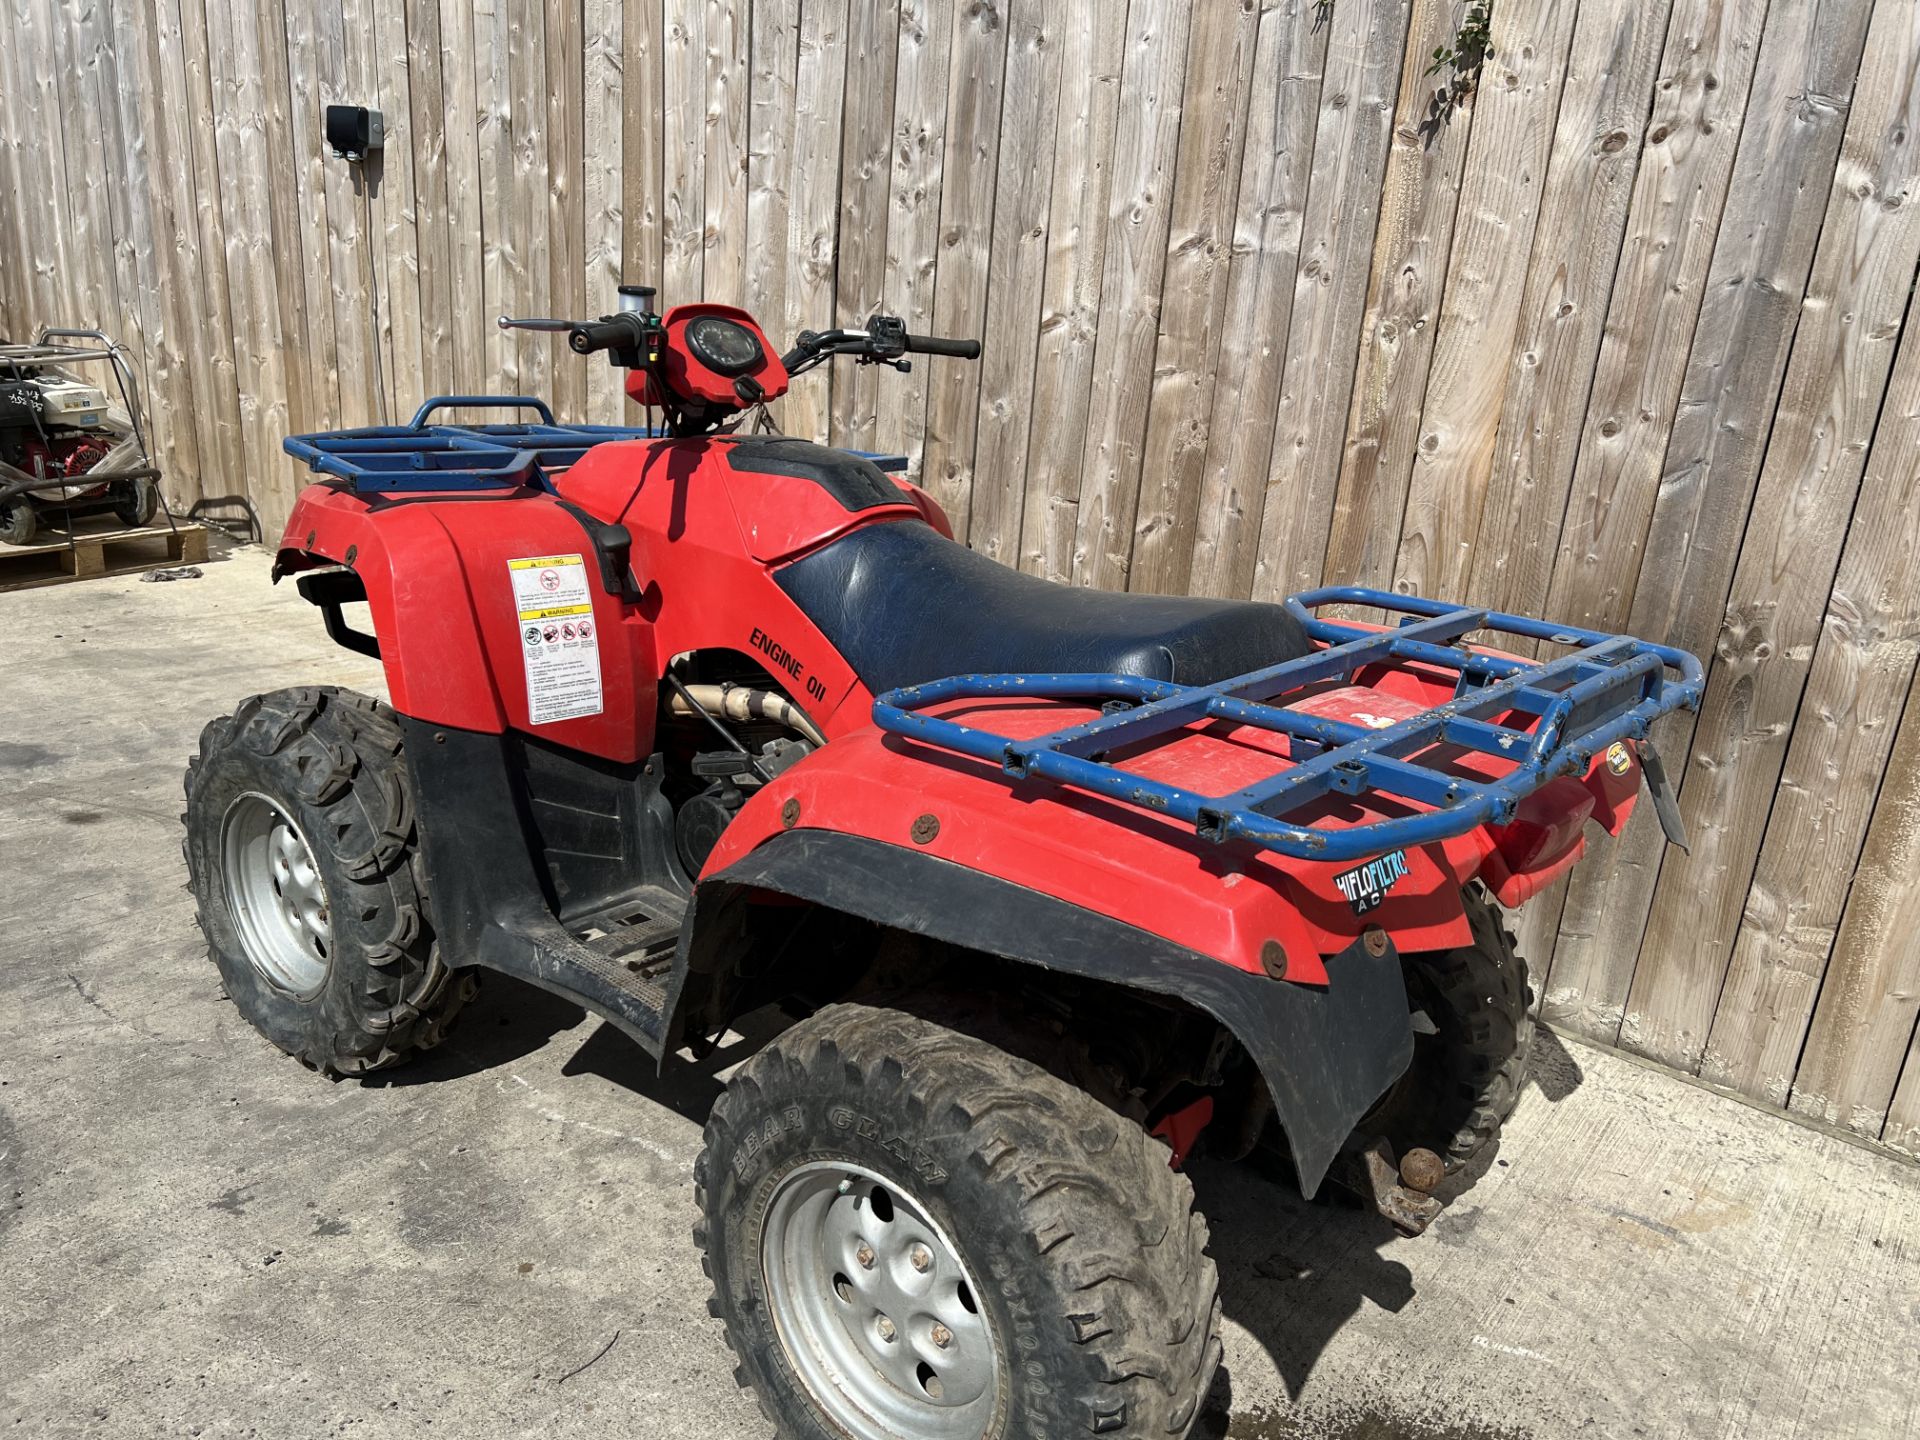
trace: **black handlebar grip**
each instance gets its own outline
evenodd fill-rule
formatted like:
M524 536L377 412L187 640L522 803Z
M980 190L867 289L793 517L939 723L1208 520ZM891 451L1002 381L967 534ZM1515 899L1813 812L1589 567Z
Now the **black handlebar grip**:
M905 348L909 352L969 359L977 359L982 351L978 340L961 340L908 334L905 338Z
M585 355L629 343L634 337L634 331L629 321L624 316L610 319L575 324L568 332L569 346L575 353Z

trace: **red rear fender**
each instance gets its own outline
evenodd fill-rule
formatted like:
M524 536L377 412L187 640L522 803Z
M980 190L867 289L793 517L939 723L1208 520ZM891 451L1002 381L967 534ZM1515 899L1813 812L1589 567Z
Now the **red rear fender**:
M1039 786L1013 786L986 763L919 747L869 728L844 736L777 777L744 807L708 861L704 876L718 874L782 830L807 827L850 834L926 853L1120 921L1251 974L1283 974L1287 980L1319 987L1329 983L1324 957L1345 950L1376 916L1357 912L1333 882L1348 867L1288 861L1251 848L1219 846L1198 837L1191 827L1085 796ZM1400 920L1392 929L1415 936L1420 949L1463 942L1459 877L1451 856L1417 851L1390 888Z

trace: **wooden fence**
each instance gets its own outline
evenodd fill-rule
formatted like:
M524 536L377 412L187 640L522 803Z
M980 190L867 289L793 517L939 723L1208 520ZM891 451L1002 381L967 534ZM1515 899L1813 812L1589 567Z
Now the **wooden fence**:
M1324 579L1361 581L1636 631L1713 657L1705 708L1663 732L1694 849L1666 850L1647 814L1522 917L1545 1014L1577 1030L1901 1147L1920 1149L1920 703L1910 704L1920 637L1920 324L1905 326L1920 249L1920 4L1895 0L1493 0L1491 53L1471 95L1427 67L1465 18L1462 0L139 0L135 0L0 0L0 303L6 328L98 322L142 356L175 500L248 499L271 534L299 482L281 435L405 414L431 392L549 393L564 413L619 417L618 376L539 337L494 330L496 313L599 314L621 275L659 282L667 299L741 299L782 334L887 308L920 330L985 338L983 361L811 378L784 404L787 428L903 450L976 548L1039 574L1110 587L1271 597ZM320 143L326 101L378 105L389 139L371 194Z

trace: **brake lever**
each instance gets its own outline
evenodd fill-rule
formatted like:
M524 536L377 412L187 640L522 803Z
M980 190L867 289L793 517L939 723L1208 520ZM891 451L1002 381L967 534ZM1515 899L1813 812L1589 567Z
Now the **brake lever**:
M572 329L575 322L562 319L541 317L529 318L514 318L503 314L498 317L497 325L500 330L520 329L543 332L566 333Z

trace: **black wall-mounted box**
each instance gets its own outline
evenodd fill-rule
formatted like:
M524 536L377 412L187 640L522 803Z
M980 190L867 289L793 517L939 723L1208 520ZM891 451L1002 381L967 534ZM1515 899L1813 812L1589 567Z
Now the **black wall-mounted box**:
M325 109L325 140L336 156L361 161L371 152L380 150L384 143L383 117L381 111L349 105L327 105Z

